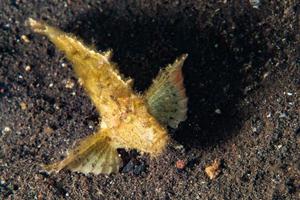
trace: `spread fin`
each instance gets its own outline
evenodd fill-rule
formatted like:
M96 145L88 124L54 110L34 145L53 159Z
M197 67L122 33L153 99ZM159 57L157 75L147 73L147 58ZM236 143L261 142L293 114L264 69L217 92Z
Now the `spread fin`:
M158 75L154 80L151 86L146 93L145 96L149 108L149 112L161 123L165 125L168 125L173 128L177 128L179 123L186 119L187 107L187 98L185 93L185 89L183 83L182 67L185 60L187 58L187 54L183 54L181 57L177 58L173 64L169 65L163 70L160 71Z
M79 144L64 160L48 165L44 165L43 167L46 171L51 172L58 172L64 168L68 169L72 171L81 172L85 174L89 173L100 174L109 174L113 172L118 172L121 163L121 159L119 157L116 149L112 143L110 137L106 135L108 135L110 129L103 129L101 132L91 135L79 142Z

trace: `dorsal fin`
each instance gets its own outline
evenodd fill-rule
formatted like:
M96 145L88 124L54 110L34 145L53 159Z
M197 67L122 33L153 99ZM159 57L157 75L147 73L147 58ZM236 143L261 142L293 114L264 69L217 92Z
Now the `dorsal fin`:
M183 55L176 59L174 63L170 65L168 65L165 69L161 70L146 93L145 92L145 97L149 107L149 111L161 124L168 125L173 128L177 128L179 123L186 119L187 109L187 99L183 82L182 67L184 62L187 57L187 54L183 54Z

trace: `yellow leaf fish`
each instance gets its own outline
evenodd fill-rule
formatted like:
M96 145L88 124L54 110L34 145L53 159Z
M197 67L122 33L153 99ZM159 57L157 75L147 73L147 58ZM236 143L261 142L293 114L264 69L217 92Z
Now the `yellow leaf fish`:
M125 80L119 72L116 65L111 60L111 51L100 53L88 47L75 37L45 23L29 18L27 21L28 26L35 32L47 36L52 43L61 51L65 54L67 59L72 63L74 71L82 85L96 107L101 116L101 124L97 131L79 142L77 146L61 161L48 165L43 166L47 172L58 172L63 169L85 173L104 174L109 174L113 172L118 172L121 162L117 149L121 148L128 149L136 149L142 152L148 153L153 157L159 155L163 151L167 144L169 139L167 132L166 126L176 128L180 122L186 120L187 106L187 99L183 85L182 66L187 54L181 55L172 65L168 65L164 70L161 70L158 76L153 82L152 86L146 91L145 95L140 95L133 91L132 86L132 79Z

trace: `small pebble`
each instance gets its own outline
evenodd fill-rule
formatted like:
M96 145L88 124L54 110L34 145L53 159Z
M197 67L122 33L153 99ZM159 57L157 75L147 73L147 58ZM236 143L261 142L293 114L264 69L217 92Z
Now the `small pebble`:
M51 84L50 82L49 87L52 88L54 84L52 82Z
M48 127L44 127L43 131L49 136L55 131L50 127L46 126Z
M179 170L183 170L186 166L186 161L182 160L178 160L177 162L176 160L176 168Z
M4 88L0 88L0 94L2 94L6 91L5 90Z
M287 118L287 114L285 113L281 113L279 116L279 118Z
M9 127L4 127L3 132L6 133L10 132L11 130L11 128Z
M25 72L26 70L27 72L31 70L31 66L29 65L28 64L25 68Z
M65 87L69 89L72 89L74 86L75 85L73 81L69 79L69 80L66 81Z
M183 150L184 148L184 146L180 144L179 145L175 145L174 148L177 150Z
M263 74L263 79L266 79L269 75L271 73L267 72Z
M25 102L21 102L20 105L20 106L22 110L26 110L27 108L27 104Z
M29 43L30 42L29 38L25 35L23 35L22 34L21 39L24 43Z
M9 24L5 24L4 27L6 28L10 28L12 26Z
M54 107L57 111L58 110L60 109L59 105L56 103L55 102Z
M222 113L220 109L216 109L215 112L217 114L221 114Z

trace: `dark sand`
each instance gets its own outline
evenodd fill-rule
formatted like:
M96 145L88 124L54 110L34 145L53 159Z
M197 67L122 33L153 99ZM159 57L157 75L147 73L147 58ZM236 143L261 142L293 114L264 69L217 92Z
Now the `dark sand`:
M262 0L258 9L243 1L159 1L152 3L148 1L121 3L114 1L52 1L0 0L0 199L184 199L300 199L300 181L299 143L300 139L300 46L299 23L300 6L293 1L273 0ZM23 23L29 17L44 20L80 37L100 50L114 49L113 60L119 64L122 73L135 79L135 89L140 92L148 87L160 68L171 62L182 53L188 53L189 56L184 67L185 83L189 100L188 120L181 124L177 131L169 130L173 138L165 153L152 161L147 155L136 157L147 168L108 176L102 175L84 175L64 170L58 174L48 175L44 173L39 165L62 159L67 149L71 148L75 141L93 132L97 126L99 117L89 99L77 82L70 65L46 38L33 34ZM222 159L222 172L216 179L210 180L204 172L204 167L216 159ZM178 159L186 159L188 163L184 171L178 171L174 165ZM66 88L66 82L70 79L76 84L73 88ZM30 43L24 42L22 35L29 37Z

